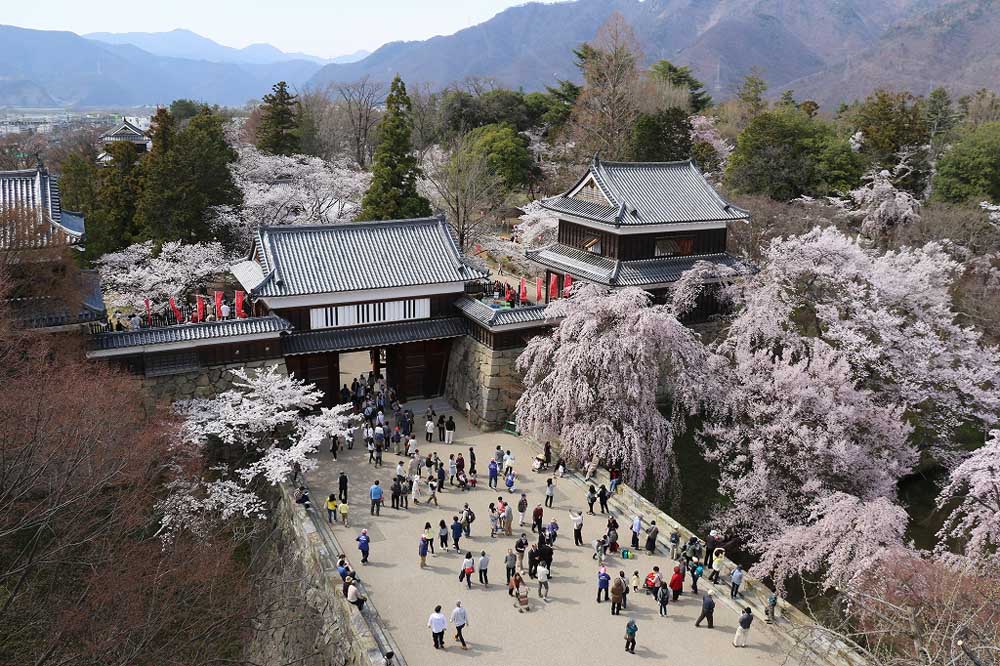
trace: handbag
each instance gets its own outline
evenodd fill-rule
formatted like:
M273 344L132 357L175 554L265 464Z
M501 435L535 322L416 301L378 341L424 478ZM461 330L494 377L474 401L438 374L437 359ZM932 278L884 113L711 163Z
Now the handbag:
M470 575L475 572L473 567L467 567L463 570L466 575Z

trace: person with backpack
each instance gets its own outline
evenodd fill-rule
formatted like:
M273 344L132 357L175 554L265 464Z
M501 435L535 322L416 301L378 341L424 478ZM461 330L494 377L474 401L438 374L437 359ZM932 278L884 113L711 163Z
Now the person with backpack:
M660 616L665 617L667 616L667 608L669 603L670 591L668 584L664 580L661 584L656 594L656 598L659 604L659 612Z
M698 582L703 574L704 568L697 557L691 563L689 569L692 579L691 584L693 593L698 595Z
M461 513L461 523L465 537L471 537L471 525L474 521L476 517L474 512L466 502Z
M625 651L635 655L636 637L638 629L637 625L634 619L630 617L625 629Z
M746 607L739 618L737 627L733 642L734 647L747 647L749 632L753 621L752 608Z

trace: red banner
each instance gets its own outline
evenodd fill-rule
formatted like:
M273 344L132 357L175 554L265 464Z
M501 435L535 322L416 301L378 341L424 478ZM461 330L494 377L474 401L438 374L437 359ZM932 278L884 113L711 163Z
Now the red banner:
M571 288L573 283L573 279L571 275L567 274L564 277L564 282L563 293L566 298L570 295Z
M223 292L219 291L214 291L214 299L215 313L216 319L221 320L223 317L222 310L223 296Z
M550 275L549 290L549 299L556 299L559 297L558 282L558 276L554 274Z
M244 310L244 305L245 293L242 291L235 291L235 316L238 318L246 318L247 316Z
M536 278L536 301L539 305L542 303L544 298L543 285L543 278Z
M177 307L174 297L171 296L169 299L169 304L172 311L175 317L177 323L183 323L183 314L181 310Z
M151 310L150 300L148 298L144 299L145 307L147 318L147 322L150 327L152 327Z
M527 290L527 285L526 278L522 277L520 283L520 287L519 296L521 301L525 303L528 299Z
M206 317L206 306L205 299L203 295L197 295L197 322L204 322Z
M504 298L505 301L510 301L512 296L512 294L511 289L509 285L505 285L505 289Z

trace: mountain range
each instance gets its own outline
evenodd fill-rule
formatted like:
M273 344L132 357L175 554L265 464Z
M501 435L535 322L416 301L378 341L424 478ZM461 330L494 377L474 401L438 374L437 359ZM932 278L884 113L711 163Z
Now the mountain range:
M365 76L386 82L398 72L409 84L424 83L440 88L470 77L490 78L505 86L536 91L561 79L579 80L572 50L595 36L600 26L616 11L633 27L646 64L665 58L691 68L716 98L726 98L754 67L762 73L775 95L792 88L799 99L816 99L825 109L862 96L880 85L922 94L940 84L961 95L983 87L1000 88L1000 0L576 0L549 4L531 3L507 9L489 20L456 33L420 41L388 43L372 53L347 56L348 62L329 62L304 54L283 52L265 43L235 50L185 30L157 33L93 34L83 37L67 32L38 31L0 25L0 48L8 56L0 60L0 105L104 107L166 103L179 96L223 104L240 104L264 94L275 81L284 79L297 89L354 81Z

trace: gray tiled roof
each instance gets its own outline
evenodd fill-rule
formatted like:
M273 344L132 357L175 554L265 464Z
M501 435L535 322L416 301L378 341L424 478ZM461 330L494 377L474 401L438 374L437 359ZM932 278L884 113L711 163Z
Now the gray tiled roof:
M736 269L742 272L748 272L752 269L740 259L727 253L721 253L624 261L616 261L588 253L565 245L556 244L527 254L528 258L548 267L581 279L612 287L647 286L670 283L679 279L684 272L692 268L699 260Z
M545 313L546 305L540 305L510 308L496 309L489 306L476 299L464 296L456 300L455 305L466 316L480 324L492 328L534 323L545 323Z
M37 224L49 226L39 230L23 229L19 233L30 234L33 246L67 245L78 242L84 233L84 220L81 214L62 210L58 178L49 174L47 169L40 165L38 168L12 171L0 171L0 210L22 209L34 212ZM23 239L0 238L0 247L10 247L16 244L23 244Z
M254 296L277 297L471 281L486 276L485 272L473 268L464 261L443 218L422 218L409 220L306 226L263 227L259 231L251 257L262 257L262 281L250 288ZM253 283L257 277L244 269L241 273Z
M271 316L242 319L235 319L195 324L181 324L158 328L151 328L132 331L104 333L92 336L88 342L91 351L114 350L152 345L222 339L229 337L271 333L278 334L292 329L291 324L282 318L272 315Z
M655 163L604 162L595 157L588 171L573 188L561 195L542 201L543 206L555 212L568 214L616 226L626 226L696 222L740 220L749 219L749 213L726 202L707 181L692 161ZM593 178L600 191L607 199L607 204L571 197L570 193L589 178Z
M96 270L81 270L80 275L83 296L79 309L72 311L56 299L44 298L14 299L7 301L13 312L16 325L20 327L40 329L102 321L106 315L99 275Z
M143 131L124 118L117 126L101 135L100 140L104 142L110 142L125 141L135 143L144 143L149 139Z
M291 334L283 338L283 355L293 355L354 350L414 342L458 337L467 334L466 321L459 317L424 320L339 329L333 329Z

